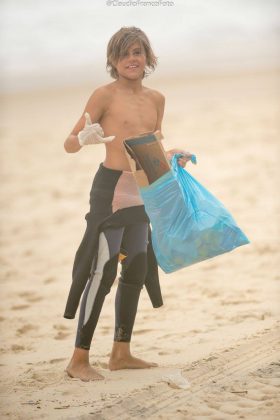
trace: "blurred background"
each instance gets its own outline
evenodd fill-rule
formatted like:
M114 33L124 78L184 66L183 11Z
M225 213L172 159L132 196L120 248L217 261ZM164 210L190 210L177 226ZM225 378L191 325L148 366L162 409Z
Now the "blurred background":
M83 234L92 179L105 154L104 145L85 147L78 153L66 154L63 146L64 140L82 114L86 102L96 86L113 81L106 71L106 48L110 37L122 26L137 26L146 32L159 59L158 67L143 83L162 92L167 99L163 126L164 148L180 147L197 155L198 165L187 165L186 169L222 202L251 241L249 245L169 275L159 272L165 305L162 312L154 312L144 290L141 299L135 332L134 346L136 353L169 366L186 365L223 348L229 348L243 338L264 330L272 330L279 315L280 202L279 198L280 114L279 0L157 0L162 5L141 5L139 0L109 0L0 0L1 47L1 70L0 85L1 119L0 131L1 187L0 225L1 229L0 282L2 302L0 309L1 347L1 376L4 384L3 403L4 417L38 419L37 405L28 405L25 401L42 400L41 415L48 418L56 411L59 419L58 403L68 407L68 417L78 418L72 400L74 393L77 399L76 410L82 410L79 399L89 398L80 383L66 382L61 375L72 350L76 324L62 318L70 283L73 260ZM112 336L114 297L114 291L108 297L98 328L92 360L106 366ZM259 401L268 402L266 397L257 397L256 416L266 418L266 408L260 413ZM120 392L107 377L106 392ZM195 401L195 408L204 410L207 394L200 404ZM133 373L130 391L138 384ZM224 412L215 417L225 418Z
M279 0L185 0L161 1L161 5L155 6L141 5L141 1L87 0L47 0L2 0L0 5L1 17L1 43L2 91L14 91L75 84L91 81L98 84L106 80L106 47L111 36L122 26L138 26L146 32L159 59L159 67L154 77L176 76L188 73L204 73L255 68L261 69L274 67L280 63L279 48L280 28L279 24L280 6Z

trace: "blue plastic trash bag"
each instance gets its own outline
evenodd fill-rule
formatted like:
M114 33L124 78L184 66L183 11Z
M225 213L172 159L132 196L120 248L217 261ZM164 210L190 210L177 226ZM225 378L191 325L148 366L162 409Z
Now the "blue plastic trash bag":
M148 186L140 188L146 211L150 219L152 227L152 244L159 265L167 274L185 267L213 257L230 251L239 246L248 244L249 240L237 225L233 218L220 201L209 192L184 169L178 164L177 159L181 156L177 154L172 157L172 169ZM192 160L195 164L195 155Z

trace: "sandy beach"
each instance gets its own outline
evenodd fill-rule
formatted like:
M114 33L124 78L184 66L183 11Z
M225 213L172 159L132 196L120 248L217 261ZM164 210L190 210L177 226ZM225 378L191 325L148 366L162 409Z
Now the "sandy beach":
M108 371L107 365L113 337L115 284L105 303L91 348L91 362L106 379L101 382L83 382L68 377L64 371L73 350L77 320L64 320L63 313L70 284L73 259L85 228L84 216L88 210L88 197L92 179L104 155L103 146L88 147L73 155L64 152L63 143L82 111L87 98L96 85L2 95L1 152L1 349L1 418L25 420L38 419L193 419L278 419L280 415L279 389L280 385L280 305L279 240L280 118L279 105L280 85L279 70L271 70L205 75L191 75L173 80L148 79L146 84L163 92L167 98L163 130L165 147L182 147L197 155L198 166L188 165L187 170L224 203L252 242L232 252L167 275L160 271L164 307L153 310L146 291L142 292L132 344L134 355L159 363L159 367L147 370ZM179 373L190 383L187 389L174 388L170 380L163 379Z

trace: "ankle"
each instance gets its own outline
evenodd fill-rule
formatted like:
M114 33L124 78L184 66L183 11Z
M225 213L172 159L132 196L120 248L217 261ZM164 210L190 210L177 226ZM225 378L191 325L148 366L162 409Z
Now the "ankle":
M130 343L128 342L114 342L110 358L113 359L121 359L126 358L131 356L130 347Z
M75 364L84 365L88 365L89 363L89 351L84 349L78 348L76 347L73 353L72 357L70 361L70 365L71 364L77 365Z

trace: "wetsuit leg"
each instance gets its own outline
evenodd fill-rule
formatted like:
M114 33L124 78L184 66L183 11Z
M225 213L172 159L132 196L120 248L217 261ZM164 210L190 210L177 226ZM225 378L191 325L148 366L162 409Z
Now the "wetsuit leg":
M115 301L115 328L114 341L123 342L130 342L138 305L139 298L141 290L144 284L147 270L147 256L148 234L148 223L145 222L131 225L125 227L122 244L122 248L126 251L127 256L122 263L122 270L117 289Z
M81 348L88 350L90 347L94 331L96 327L105 298L109 292L117 274L118 261L119 253L124 231L124 227L107 229L100 233L97 258L94 270L88 281L82 298L75 346Z

